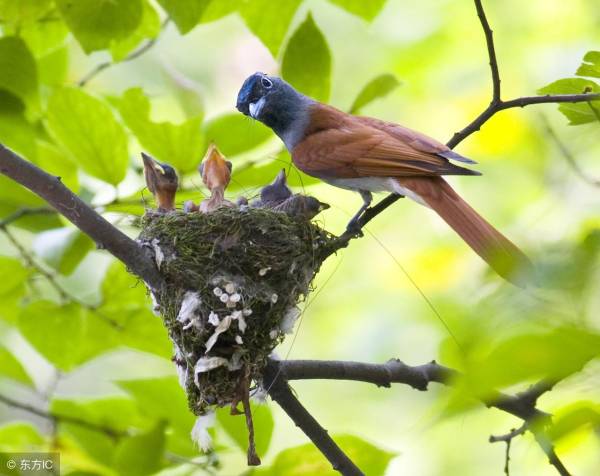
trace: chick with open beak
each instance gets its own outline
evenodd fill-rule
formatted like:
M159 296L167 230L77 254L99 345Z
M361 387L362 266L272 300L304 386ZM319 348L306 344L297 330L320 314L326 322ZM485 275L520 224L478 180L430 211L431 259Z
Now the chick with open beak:
M222 206L231 207L235 205L224 198L224 192L230 182L232 166L231 162L227 161L215 145L211 143L205 156L201 164L198 169L204 183L211 192L210 198L202 201L199 206L200 212L208 213Z
M148 155L142 152L144 168L144 175L147 187L154 197L157 203L157 210L161 212L167 212L175 209L175 196L178 186L178 178L174 169L167 164L160 163Z

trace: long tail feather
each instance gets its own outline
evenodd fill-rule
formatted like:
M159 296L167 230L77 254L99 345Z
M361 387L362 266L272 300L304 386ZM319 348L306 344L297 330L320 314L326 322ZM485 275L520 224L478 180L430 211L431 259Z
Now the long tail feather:
M445 180L440 177L421 177L406 179L398 179L398 183L416 194L455 230L458 235L483 259L502 277L518 286L525 286L525 277L531 277L532 263L521 250L483 218L458 195Z

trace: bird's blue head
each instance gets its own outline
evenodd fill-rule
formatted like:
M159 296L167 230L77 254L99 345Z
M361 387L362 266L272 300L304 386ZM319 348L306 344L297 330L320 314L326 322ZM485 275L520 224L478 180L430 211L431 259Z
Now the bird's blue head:
M314 101L298 92L289 84L280 78L257 72L247 78L244 82L238 94L236 107L240 112L261 122L273 129L281 138L293 125L298 123L299 118L301 123L307 113L308 106Z

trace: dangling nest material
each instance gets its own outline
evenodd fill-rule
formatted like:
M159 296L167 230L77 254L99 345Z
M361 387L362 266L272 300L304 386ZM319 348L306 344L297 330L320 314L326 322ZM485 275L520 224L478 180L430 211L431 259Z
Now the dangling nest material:
M238 405L252 381L260 383L267 358L273 349L291 329L299 313L297 305L310 291L312 281L322 262L333 237L310 221L268 209L267 208L221 208L209 214L173 212L163 214L148 212L143 219L140 241L153 249L159 269L167 281L167 287L154 297L158 308L175 346L175 358L181 384L186 390L190 410L197 415L203 415L211 406Z

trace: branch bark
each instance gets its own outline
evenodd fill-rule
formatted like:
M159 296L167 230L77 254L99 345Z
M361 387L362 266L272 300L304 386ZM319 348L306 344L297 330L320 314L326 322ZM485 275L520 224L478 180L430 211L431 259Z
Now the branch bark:
M48 174L33 164L21 158L10 150L0 144L0 172L38 195L96 242L98 248L107 250L126 265L130 271L142 279L150 286L156 290L163 286L163 280L157 269L153 260L141 246L116 228L92 209L62 184L60 178Z

